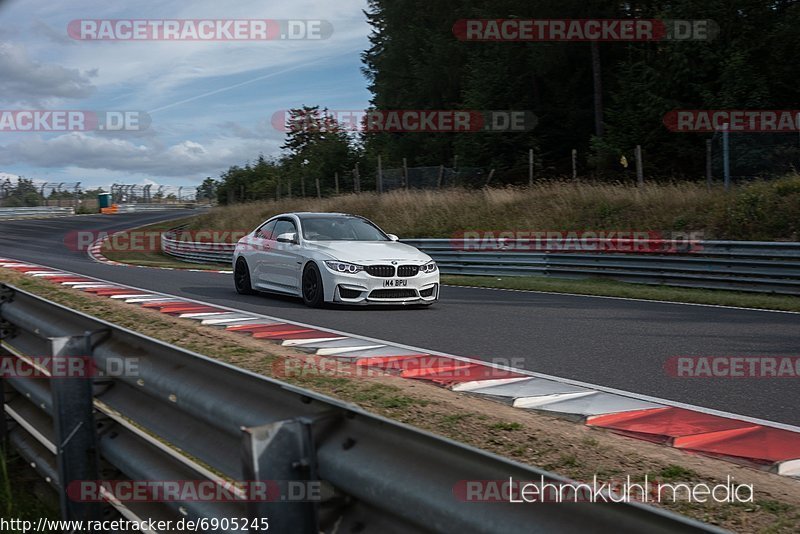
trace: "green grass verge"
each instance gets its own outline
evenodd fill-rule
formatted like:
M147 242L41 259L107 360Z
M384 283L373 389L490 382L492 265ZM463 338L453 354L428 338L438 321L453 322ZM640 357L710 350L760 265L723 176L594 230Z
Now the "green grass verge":
M231 266L227 264L199 264L183 262L157 251L149 252L132 252L124 251L116 252L103 250L103 255L110 260L122 263L147 267L154 267L180 269L219 270L232 270Z
M101 251L107 259L122 263L147 267L155 267L179 269L224 270L231 269L230 265L224 264L197 264L180 261L157 250L132 251L128 250L115 250L113 242L106 241ZM139 232L156 232L160 233L190 222L194 217L180 219L161 222L141 227L135 231Z
M43 501L32 489L41 482L40 476L33 472L23 459L16 454L6 455L5 451L0 448L0 517L7 519L17 519L25 521L31 521L35 524L40 518L59 519L59 513L50 502ZM4 532L21 532L21 530L4 530Z
M589 295L701 304L800 312L800 298L792 296L769 295L720 290L711 290L634 284L601 279L569 280L544 277L493 277L471 276L448 276L442 276L442 283L455 286L466 286Z

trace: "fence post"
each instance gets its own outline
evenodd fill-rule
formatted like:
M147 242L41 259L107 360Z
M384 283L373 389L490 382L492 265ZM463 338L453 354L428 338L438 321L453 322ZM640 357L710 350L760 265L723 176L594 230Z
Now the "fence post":
M382 162L382 158L379 154L377 162L378 166L377 177L377 192L382 195L383 192L383 181Z
M577 149L572 149L572 173L573 179L577 179Z
M100 503L82 502L69 498L68 493L71 484L83 481L97 481L99 477L96 430L93 409L93 385L92 378L93 368L91 356L91 339L89 333L81 336L51 338L49 343L54 369L74 369L71 360L79 359L83 361L83 372L88 376L54 376L50 378L54 418L54 437L57 450L57 466L60 490L61 518L65 520L78 520L87 521L99 519L102 510Z
M3 378L0 375L0 414L3 414L0 418L0 452L7 458L8 447L9 445L8 424L8 420L6 416L5 406L8 400L7 396L7 392Z
M444 166L443 164L439 166L439 170L437 184L437 188L441 189L443 183L444 173Z
M488 186L490 183L495 173L495 169L493 167L490 172L489 174L485 185Z
M339 171L335 172L335 191L336 195L339 195Z
M711 191L713 178L712 173L712 145L713 143L711 139L707 139L706 142L706 177L707 187L708 191Z
M532 187L534 182L534 151L531 147L529 150L529 187Z
M270 530L303 534L315 534L319 532L318 516L319 482L317 475L316 458L312 435L311 421L302 417L250 428L242 428L243 473L247 481L266 483L269 498L260 500L253 499L247 504L248 516L252 522L268 518ZM298 489L302 490L303 496L296 496Z
M354 169L354 192L358 194L360 193L360 181L359 166L357 162Z
M637 182L639 187L644 186L643 163L642 156L642 149L641 145L637 145L635 151L636 164Z
M409 186L408 179L408 173L407 158L403 158L403 167L404 189L408 190Z
M724 176L724 186L725 192L729 192L730 188L730 137L729 126L727 123L723 125L723 133L722 137L723 141L723 154Z
M316 188L317 198L319 199L323 198L321 196L320 183L319 178L315 178L315 182Z

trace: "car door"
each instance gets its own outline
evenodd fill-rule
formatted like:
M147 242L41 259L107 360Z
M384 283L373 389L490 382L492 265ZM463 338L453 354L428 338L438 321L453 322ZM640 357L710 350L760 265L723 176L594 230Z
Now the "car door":
M247 252L250 267L252 282L257 287L263 287L269 284L268 275L269 270L268 265L272 260L269 253L273 242L273 233L277 220L271 220L255 231L250 240L249 250Z
M289 218L281 218L277 222L273 232L273 239L270 252L270 278L275 284L286 290L293 291L299 291L299 272L302 262L300 250L298 229L294 220ZM286 236L290 234L294 234L294 242L281 242L277 240L279 236Z

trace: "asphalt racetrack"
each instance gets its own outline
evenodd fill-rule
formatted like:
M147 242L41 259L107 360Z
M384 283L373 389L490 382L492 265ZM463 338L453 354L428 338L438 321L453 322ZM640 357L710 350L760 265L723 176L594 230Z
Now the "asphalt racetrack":
M78 230L121 230L186 215L187 211L173 212L80 216L55 219L0 221L0 256L32 262L132 286L442 352L484 359L498 358L533 371L733 413L800 426L800 378L744 379L673 378L664 371L665 361L674 356L800 356L800 314L795 314L576 296L450 287L443 287L440 302L429 309L308 309L298 300L282 297L236 295L231 275L103 265L90 260L85 251L74 251L65 245L65 234Z

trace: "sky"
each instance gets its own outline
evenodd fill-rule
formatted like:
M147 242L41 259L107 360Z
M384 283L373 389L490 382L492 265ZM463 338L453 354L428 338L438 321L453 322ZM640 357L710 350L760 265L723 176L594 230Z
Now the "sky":
M48 0L0 0L0 111L31 110L113 112L146 112L151 123L137 131L12 131L8 128L0 128L0 172L48 182L80 182L85 189L117 183L142 184L198 185L207 175L216 178L232 165L242 165L259 157L279 155L284 136L271 122L274 113L308 104L339 110L364 110L371 98L361 68L361 53L367 48L370 29L363 13L367 0L294 0L288 3L271 0L240 0L226 3L215 0L140 0L136 2L76 0L65 3ZM75 39L68 30L71 20L258 19L284 20L311 19L330 22L332 34L325 40L109 41Z

